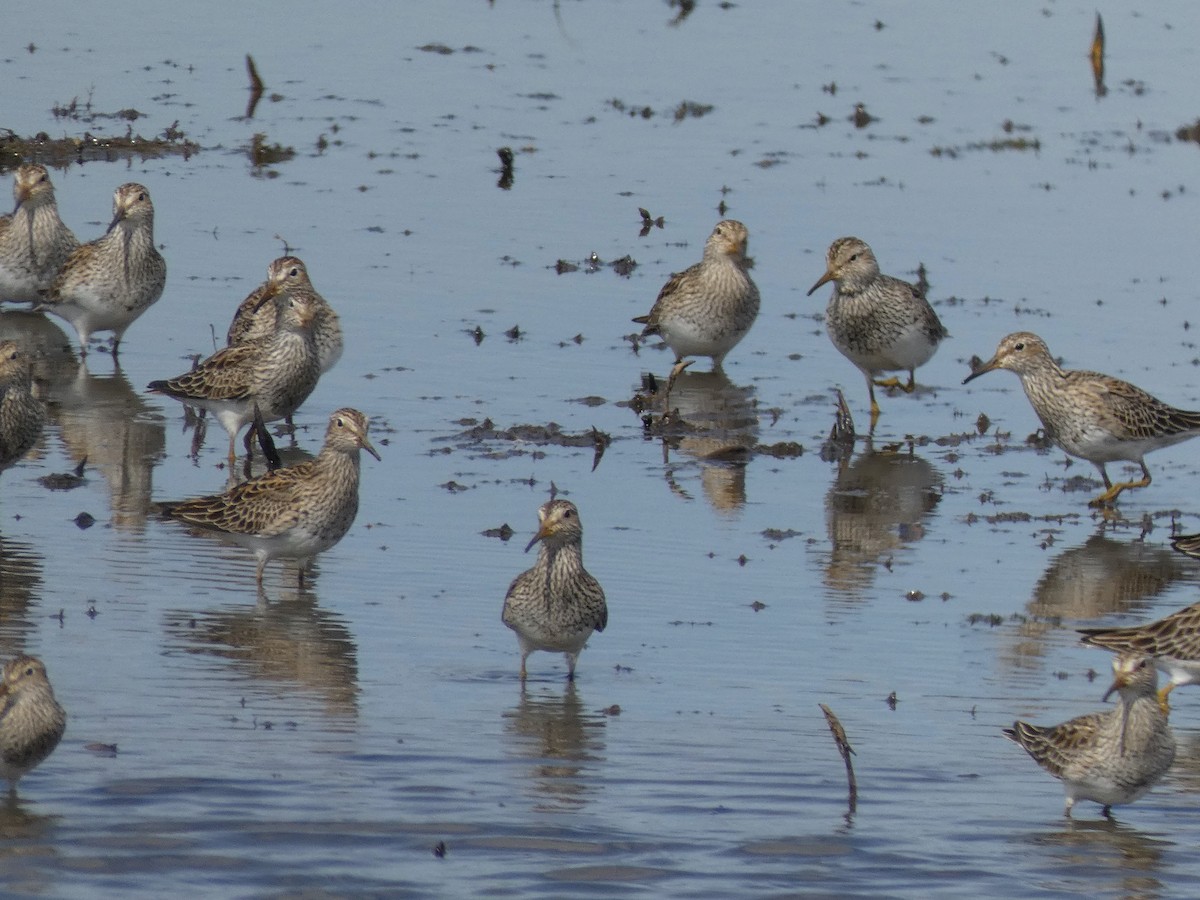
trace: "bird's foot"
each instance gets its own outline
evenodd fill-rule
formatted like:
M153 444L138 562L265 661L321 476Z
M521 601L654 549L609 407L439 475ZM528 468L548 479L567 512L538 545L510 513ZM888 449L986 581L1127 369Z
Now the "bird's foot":
M1118 483L1113 485L1100 495L1089 502L1089 506L1095 508L1114 505L1116 499L1124 490L1131 489L1144 488L1151 483L1150 479L1144 478L1138 481Z

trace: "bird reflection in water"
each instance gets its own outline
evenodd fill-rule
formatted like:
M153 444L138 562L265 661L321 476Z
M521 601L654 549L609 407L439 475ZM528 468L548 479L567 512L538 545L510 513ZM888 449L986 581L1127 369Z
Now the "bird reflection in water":
M835 479L826 495L826 526L832 547L825 570L824 582L828 588L852 599L861 599L874 580L878 565L891 566L894 553L905 545L920 540L925 534L924 521L942 499L943 476L931 463L914 453L911 443L907 449L892 448L876 451L869 440L863 451L851 461L839 461Z
M1060 621L1091 622L1116 614L1147 610L1154 599L1167 591L1175 581L1189 577L1187 562L1168 548L1144 541L1137 533L1124 540L1116 540L1106 534L1107 526L1103 524L1081 545L1064 550L1053 557L1034 589L1033 596L1027 604L1027 619L1017 628L1018 639L1002 654L1005 661L1016 669L1038 667L1047 648L1046 633L1061 629Z
M681 479L691 466L671 462L671 452L675 451L699 463L701 489L709 502L718 512L736 512L746 503L746 468L758 442L759 423L754 388L734 385L723 371L697 372L678 370L674 377L664 382L647 375L631 406L644 417L647 438L660 437L663 448L664 476L671 490L688 500L693 497Z
M357 647L341 615L321 608L312 590L285 591L277 602L248 606L238 604L200 612L176 610L165 614L165 627L172 645L188 653L214 657L228 663L234 670L251 679L279 686L288 691L317 698L321 702L324 714L331 719L354 720L358 717Z
M34 393L46 402L47 432L58 431L68 455L77 463L86 461L86 469L100 472L109 487L113 526L121 530L140 531L151 505L153 469L165 451L165 429L162 415L136 394L118 364L108 375L93 375L75 353L66 334L42 314L7 312L0 314L0 338L16 339L28 348L34 364Z
M604 760L604 736L605 720L602 713L585 713L574 683L569 681L561 694L556 690L530 691L523 687L516 707L504 713L504 731L515 755L527 759L532 763L529 775L537 811L575 812L583 807L598 788L598 779L588 773Z
M26 640L36 628L35 622L42 619L47 612L39 606L44 583L43 573L44 559L31 544L10 539L0 535L0 660L11 659L26 653Z
M1149 898L1165 896L1171 893L1161 879L1165 856L1176 846L1173 841L1150 836L1114 819L1064 819L1061 825L1052 831L1032 833L1026 838L1043 860L1041 871L1046 881L1062 884L1087 884L1089 893L1132 898Z

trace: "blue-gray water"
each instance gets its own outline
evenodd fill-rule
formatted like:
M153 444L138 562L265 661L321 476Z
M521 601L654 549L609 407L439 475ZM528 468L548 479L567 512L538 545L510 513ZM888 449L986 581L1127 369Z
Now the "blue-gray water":
M63 217L83 239L103 231L115 185L135 179L150 187L169 276L165 297L126 334L119 373L108 355L47 358L51 422L37 451L0 478L0 648L42 655L71 722L62 746L20 786L21 804L0 814L3 892L54 897L202 895L558 896L1188 896L1200 874L1200 695L1173 694L1181 755L1162 786L1106 824L1089 803L1064 822L1060 787L999 733L1016 716L1052 723L1100 706L1109 658L1075 644L1074 625L1149 620L1195 601L1200 567L1168 548L1170 530L1200 527L1195 444L1152 454L1153 486L1122 498L1119 519L1105 524L1065 482L1091 466L1024 445L1037 423L1014 377L1002 371L960 388L971 355L989 356L1008 331L1037 330L1068 365L1118 373L1182 407L1200 407L1193 319L1198 149L1174 134L1200 114L1195 68L1200 26L1186 3L1106 10L1107 94L1097 97L1087 59L1096 9L1084 4L699 3L690 15L658 2L485 2L174 6L122 0L103 4L9 4L0 41L0 125L23 135L183 131L203 149L192 157L89 163L53 173ZM149 502L217 491L227 480L219 430L193 460L180 407L142 389L205 354L286 241L343 318L348 351L298 415L300 448L315 452L329 411L347 404L368 412L383 462L366 459L358 523L299 592L290 565L268 568L269 605L256 604L251 558L153 517ZM918 374L918 394L885 397L875 440L841 466L819 458L840 386L864 428L866 386L823 333L824 289L808 298L830 240L847 233L869 241L886 271L911 279L924 262L934 303L953 336ZM717 425L664 450L626 405L647 370L665 378L670 355L626 340L670 273L696 261L721 204L749 227L764 311L720 379L685 377L675 399L685 417ZM582 509L587 564L608 591L611 624L585 651L572 689L560 657L536 653L522 693L515 638L499 623L499 606L552 482ZM483 420L613 437L594 472L592 448L468 438ZM856 750L859 808L847 819L845 773L818 706L838 713ZM5 316L0 323L52 351L68 339L52 321ZM292 160L256 170L246 151L256 133L297 152ZM803 455L723 463L725 450L798 441ZM136 108L139 119L56 120L50 109L76 98L98 114ZM248 121L244 53L253 53L269 94ZM52 492L37 481L86 458L84 486ZM501 146L516 152L512 189L498 188ZM641 238L638 206L667 221ZM625 278L604 264L629 254L638 266ZM860 130L849 120L858 102L877 120ZM481 533L508 523L517 533L508 543Z

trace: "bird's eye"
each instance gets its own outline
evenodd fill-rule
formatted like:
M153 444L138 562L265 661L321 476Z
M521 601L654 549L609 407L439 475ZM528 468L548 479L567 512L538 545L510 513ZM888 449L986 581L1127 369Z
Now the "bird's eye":
M342 428L346 426L343 418L339 417L336 420L336 424L338 428Z
M849 261L852 262L856 261L859 257L859 253L855 253L850 256Z
M142 192L137 196L138 201L144 201L147 199L147 195L143 192Z
M563 518L568 519L572 517L572 511L568 509L564 511Z
M299 277L299 268L294 267L289 270L288 276L294 278Z
M1019 342L1014 345L1014 350L1021 351L1025 349L1025 345L1024 342Z
M33 666L28 666L25 670L25 676L32 676L35 670Z

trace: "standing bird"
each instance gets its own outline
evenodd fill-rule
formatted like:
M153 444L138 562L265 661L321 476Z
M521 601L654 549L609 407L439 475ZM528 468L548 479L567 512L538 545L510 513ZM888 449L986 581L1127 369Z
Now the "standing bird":
M3 666L3 677L0 683L0 775L9 781L10 793L15 793L18 780L48 757L58 744L66 728L66 713L55 697L42 661L32 656L20 656Z
M0 341L0 471L12 466L35 445L42 431L45 415L42 402L32 395L32 373L29 359L20 345L12 340Z
M1043 340L1030 332L1015 332L1002 339L994 356L964 379L964 384L995 369L1007 369L1018 374L1025 392L1048 437L1067 453L1091 462L1099 469L1106 490L1088 504L1094 507L1112 504L1123 490L1149 486L1152 478L1144 461L1145 454L1200 435L1200 412L1181 410L1168 405L1128 382L1096 372L1060 369ZM1106 463L1119 460L1137 462L1143 474L1142 480L1112 484L1106 471Z
M270 337L223 348L199 364L196 368L173 379L150 382L148 390L170 396L192 406L211 411L229 434L229 463L236 461L235 442L240 429L254 420L256 408L265 423L291 416L317 385L321 369L312 327L318 308L309 292L290 293L284 281L271 281L261 302L277 304L274 330Z
M253 551L257 557L256 584L261 593L265 566L270 560L278 558L298 559L299 585L303 584L305 570L317 554L336 545L353 524L359 505L360 449L380 460L380 456L368 439L369 419L356 409L342 408L331 414L322 450L315 458L292 467L278 469L242 483L220 494L162 505L163 514L187 524L209 531Z
M834 281L835 286L826 311L827 330L836 348L865 374L869 392L872 428L880 413L873 387L898 388L910 394L915 390L915 369L926 363L949 334L928 302L916 287L904 281L881 273L876 259L869 245L855 237L843 237L834 241L828 249L826 271L807 292L809 296L827 282ZM896 376L881 380L875 380L883 371L908 371L908 381L903 385Z
M328 372L340 359L344 348L343 335L338 316L329 304L312 286L305 264L298 257L286 256L275 260L268 266L268 280L243 300L236 312L227 333L227 346L234 346L269 337L274 329L276 317L276 306L262 301L272 289L285 290L293 295L303 292L311 296L315 310L312 329L318 352L321 374Z
M53 186L45 167L38 164L20 165L15 174L13 188L15 207L11 215L0 217L0 301L35 303L41 299L41 292L48 289L69 255L80 245L70 230L59 217Z
M740 221L724 220L716 225L706 243L702 260L680 273L673 274L661 290L649 314L634 318L633 322L645 325L641 337L659 334L675 354L677 362L688 356L707 356L712 358L714 369L719 369L725 357L744 337L756 319L760 304L759 291L749 275L746 256L748 231Z
M604 592L599 583L584 569L582 555L582 527L576 506L567 500L553 499L538 508L539 529L526 547L526 553L535 543L542 542L535 565L515 578L508 590L502 610L502 622L517 634L521 655L520 678L526 680L526 659L535 650L564 653L568 666L568 680L573 680L578 657L593 632L603 632L608 619Z
M1079 629L1082 643L1106 649L1120 654L1144 656L1152 660L1156 667L1168 677L1168 683L1157 693L1164 712L1169 711L1168 696L1175 687L1200 682L1200 603L1173 613L1157 621L1137 626Z
M1176 749L1175 740L1156 695L1157 672L1151 659L1134 655L1117 657L1113 662L1114 681L1102 699L1119 692L1118 704L1111 710L1083 715L1056 726L1044 727L1017 720L1011 729L1004 729L1004 735L1020 745L1043 769L1062 781L1066 795L1064 814L1070 817L1074 803L1079 799L1101 803L1106 817L1112 805L1133 803L1161 779L1173 762Z
M78 332L82 355L86 355L91 334L98 331L113 331L112 355L117 357L122 336L130 325L162 296L166 278L166 263L155 246L153 234L154 210L148 190L140 184L126 183L117 188L114 194L112 221L105 235L73 250L36 309L53 314L69 322Z

